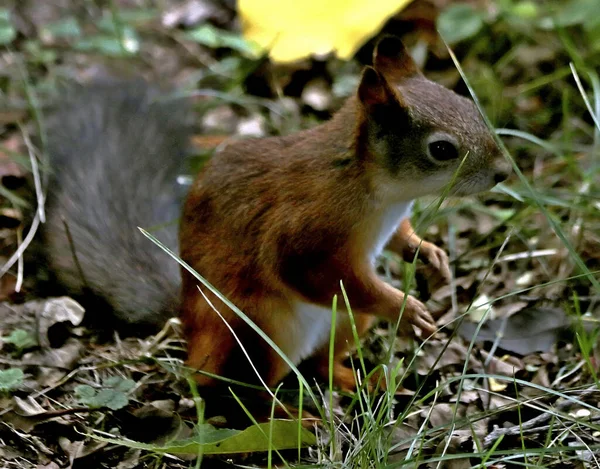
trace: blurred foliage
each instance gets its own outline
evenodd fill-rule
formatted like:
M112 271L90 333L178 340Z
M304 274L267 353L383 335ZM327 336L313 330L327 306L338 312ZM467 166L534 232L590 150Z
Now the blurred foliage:
M589 116L572 77L571 62L582 72L582 78L590 87L594 71L600 66L600 16L594 13L599 7L598 0L566 0L558 2L539 2L499 0L489 9L478 8L470 3L454 3L440 13L437 23L441 35L456 52L476 92L496 126L517 128L545 137L564 131L564 124L571 125L565 118L564 107L568 101L568 112L588 120ZM576 134L582 129L573 129Z
M6 9L0 8L0 45L6 45L13 41L16 36L16 32L10 20L10 12Z
M523 28L555 31L565 27L581 26L592 48L596 50L600 47L600 16L598 12L599 5L597 0L573 0L554 2L544 2L505 0L494 1L494 11L490 13L477 8L473 5L468 3L454 3L442 12L438 21L438 27L441 35L451 45L474 37L486 25L490 25L501 22L517 31Z

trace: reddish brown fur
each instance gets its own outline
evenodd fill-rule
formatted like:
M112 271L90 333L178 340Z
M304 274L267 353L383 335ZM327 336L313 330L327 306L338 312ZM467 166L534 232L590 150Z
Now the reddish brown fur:
M396 322L406 300L401 326L402 333L413 333L413 324L429 335L435 331L435 323L422 303L385 283L376 275L372 260L374 244L387 220L389 206L422 195L413 189L426 172L423 162L411 160L415 145L410 129L395 130L401 140L398 154L407 154L406 162L387 159L383 163L377 147L382 141L374 139L372 115L389 103L398 115L398 122L414 116L416 108L404 102L404 97L414 97L415 89L403 93L403 78L411 86L424 87L434 95L431 106L453 99L464 108L468 119L479 119L471 103L421 77L405 51L393 44L398 60L391 54L375 59L382 69L367 69L358 92L331 120L315 128L289 136L240 141L229 145L209 162L192 187L185 205L180 233L181 257L247 315L282 348L303 331L290 331L290 324L302 324L300 303L330 308L334 294L340 296L340 280L344 283L361 335L369 329L377 316ZM187 332L189 352L188 364L192 367L236 380L256 382L256 377L230 331L201 294L196 279L184 270L182 317ZM269 386L275 386L290 370L284 361L238 317L210 293L204 292L243 343L259 372ZM389 247L411 261L419 244L420 255L434 265L442 277L449 277L447 258L442 250L418 238L408 219L404 219L389 241ZM334 381L342 389L354 389L353 373L341 363L354 341L346 319L342 318L336 330ZM487 187L498 173L487 173L501 154L494 149L465 165L464 179L475 178ZM325 375L328 369L327 342L310 345L307 355L318 356L319 371ZM494 144L491 136L481 130L481 121L473 123L477 148ZM214 379L198 374L199 385L214 385ZM432 122L438 119L439 111L432 110ZM414 132L426 127L421 122Z

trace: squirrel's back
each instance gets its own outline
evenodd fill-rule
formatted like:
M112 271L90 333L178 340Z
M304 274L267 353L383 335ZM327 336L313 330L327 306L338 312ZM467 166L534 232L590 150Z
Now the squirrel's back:
M43 232L47 260L58 279L74 296L83 294L96 300L92 305L105 305L113 309L117 318L129 323L159 325L176 313L178 307L180 278L178 266L159 248L141 234L137 227L142 227L151 232L172 250L177 250L177 229L184 189L177 183L177 176L186 171L185 156L192 128L189 107L181 100L172 100L145 83L138 82L102 84L69 89L69 93L44 119L47 141L46 149L50 159L51 177L46 207L47 219Z

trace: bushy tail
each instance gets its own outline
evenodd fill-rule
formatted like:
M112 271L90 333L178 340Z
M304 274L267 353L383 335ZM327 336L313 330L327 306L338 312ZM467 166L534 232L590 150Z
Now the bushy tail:
M45 119L48 152L52 174L46 207L47 221L44 231L45 250L49 262L59 281L74 295L84 294L101 305L109 305L118 319L131 323L158 326L175 313L178 309L180 276L178 265L159 248L141 234L137 227L142 227L151 232L171 249L177 250L178 219L184 192L176 177L186 171L185 156L192 129L191 114L185 103L167 97L143 82L95 85L69 90L68 96Z

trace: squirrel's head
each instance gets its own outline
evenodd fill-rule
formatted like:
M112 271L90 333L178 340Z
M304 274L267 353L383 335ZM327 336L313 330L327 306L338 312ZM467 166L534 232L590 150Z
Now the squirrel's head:
M393 196L402 198L400 191L416 196L442 193L450 185L449 195L467 195L487 190L508 177L511 169L479 111L472 101L424 77L399 39L389 36L379 42L374 53L373 66L364 69L358 91L359 121L357 136L360 152L374 164L378 180L374 182Z

